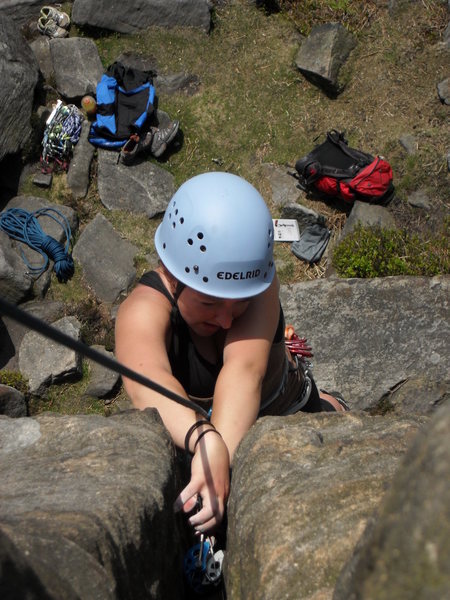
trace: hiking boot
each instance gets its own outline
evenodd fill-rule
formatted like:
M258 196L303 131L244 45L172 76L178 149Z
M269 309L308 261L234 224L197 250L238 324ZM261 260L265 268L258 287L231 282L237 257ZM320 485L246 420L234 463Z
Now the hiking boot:
M41 16L38 20L37 25L38 30L41 34L46 35L51 38L64 38L68 36L68 31L60 26L52 19Z
M179 121L174 121L169 123L166 127L160 129L152 126L151 130L153 134L150 150L151 154L155 157L160 157L166 150L168 145L172 142L176 135L178 131L179 125Z
M121 149L118 161L127 166L131 165L136 157L136 156L140 150L140 137L136 134L132 134L125 144Z
M146 132L146 134L140 140L139 148L139 152L145 152L149 150L151 146L153 139L154 135L154 131L152 131L156 128L150 128L150 130Z
M64 12L59 11L52 7L48 6L44 6L40 11L41 17L43 17L44 21L51 19L61 28L68 29L70 25L70 18L68 14Z

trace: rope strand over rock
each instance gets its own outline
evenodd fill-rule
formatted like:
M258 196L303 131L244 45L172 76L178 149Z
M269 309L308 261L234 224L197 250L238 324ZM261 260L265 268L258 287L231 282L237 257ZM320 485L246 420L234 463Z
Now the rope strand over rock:
M73 259L69 251L71 235L71 230L67 218L61 213L55 209L49 207L39 209L31 213L22 208L11 208L0 214L0 228L12 238L26 244L43 257L44 261L42 265L34 265L29 262L22 251L22 257L28 269L28 273L38 278L48 267L50 259L54 262L53 269L60 283L66 283L74 273L74 264ZM48 235L43 231L38 221L39 216L46 216L52 219L60 225L64 231L67 243L63 246L59 241Z

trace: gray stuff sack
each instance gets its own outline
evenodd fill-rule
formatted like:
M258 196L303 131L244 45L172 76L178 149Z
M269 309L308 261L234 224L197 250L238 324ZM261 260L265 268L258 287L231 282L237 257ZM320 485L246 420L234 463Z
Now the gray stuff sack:
M301 233L299 240L292 243L291 248L292 253L298 258L307 262L312 263L318 262L321 258L326 248L330 238L331 232L324 226L318 223L316 223L306 227Z

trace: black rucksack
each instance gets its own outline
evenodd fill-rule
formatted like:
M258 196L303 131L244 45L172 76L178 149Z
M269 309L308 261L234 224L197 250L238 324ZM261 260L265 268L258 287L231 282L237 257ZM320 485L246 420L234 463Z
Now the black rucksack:
M109 66L106 72L98 83L96 91L97 109L96 120L92 123L88 138L91 143L96 146L111 149L119 149L125 144L132 134L139 134L145 132L149 126L150 118L154 112L155 90L153 83L154 71L144 71L125 66L118 61Z
M374 203L387 204L393 196L394 190L392 169L389 163L380 156L375 157L362 151L349 147L344 134L335 130L330 130L326 135L326 140L321 144L317 146L308 154L296 162L295 167L301 187L306 191L316 191L328 198L338 198L352 204L356 199Z

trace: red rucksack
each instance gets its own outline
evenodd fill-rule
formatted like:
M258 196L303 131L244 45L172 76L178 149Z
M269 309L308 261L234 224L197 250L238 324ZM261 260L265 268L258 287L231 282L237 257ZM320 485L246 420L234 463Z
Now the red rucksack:
M394 192L392 167L382 156L374 156L350 147L343 133L333 130L327 133L325 141L316 147L307 155L297 161L295 166L301 186L306 191L317 191L328 197L341 199L349 203L359 200L375 203L386 204L392 199Z

